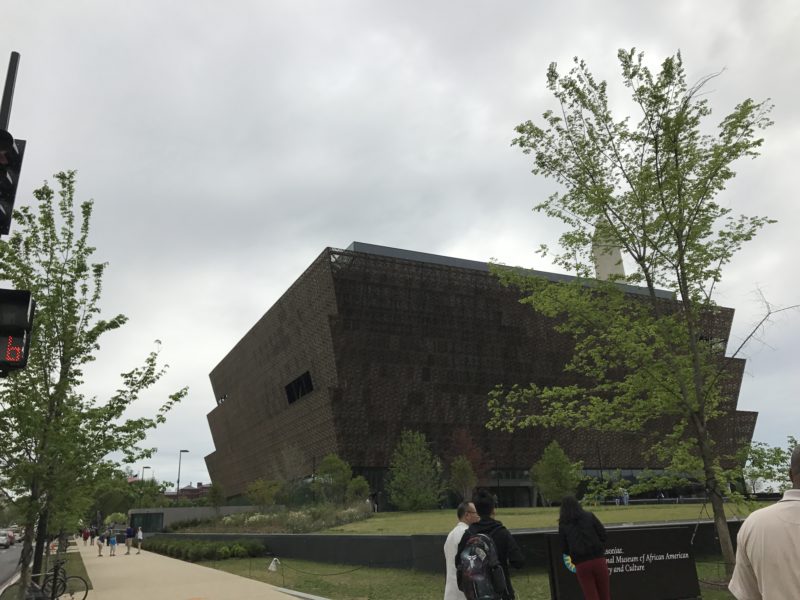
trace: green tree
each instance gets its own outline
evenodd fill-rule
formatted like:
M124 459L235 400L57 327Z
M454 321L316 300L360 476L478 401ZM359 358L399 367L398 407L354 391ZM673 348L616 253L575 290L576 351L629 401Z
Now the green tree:
M596 505L610 498L617 496L620 488L625 487L633 491L633 487L630 486L628 481L622 478L620 469L609 472L605 478L585 477L586 486L582 501Z
M471 497L472 492L477 482L477 477L473 469L472 463L466 456L460 455L453 460L450 467L450 474L449 483L450 489L457 493L463 501Z
M532 483L537 486L540 493L548 505L566 495L574 495L582 479L582 463L578 461L573 463L560 446L557 441L552 441L545 449L540 460L533 465L530 471Z
M91 495L93 500L89 514L90 518L96 515L107 515L114 512L126 512L131 508L138 505L140 487L142 482L129 483L127 474L120 469L111 473L109 477L96 483Z
M719 123L717 135L708 134L705 122L711 111L703 89L710 76L688 86L680 53L663 61L660 72L653 74L635 50L618 52L624 82L641 114L633 124L628 117L616 120L609 107L606 83L597 81L584 62L577 59L569 74L560 76L554 63L547 72L547 86L556 98L558 109L545 111L541 126L529 121L518 126L514 144L533 157L533 173L554 179L563 188L535 208L567 226L554 262L577 277L570 283L553 284L504 267L495 268L505 282L523 289L526 304L553 320L558 331L574 339L574 354L565 368L574 378L573 385L516 387L510 390L496 389L491 395L492 426L510 428L545 425L612 431L643 432L654 422L667 423L671 433L653 442L653 455L677 473L695 472L708 492L725 561L732 567L735 558L722 503L730 475L724 468L734 458L723 454L712 424L736 407L724 390L734 362L725 357L725 317L711 297L726 264L770 219L735 215L715 198L735 174L730 165L739 158L756 157L763 140L756 133L770 125L770 105L746 99ZM619 273L602 282L594 279L592 245L603 254L619 247L634 268L630 275ZM644 295L625 294L620 282L644 287Z
M221 507L223 506L226 500L226 496L222 485L217 481L213 481L209 490L208 496L208 500L210 504L214 509L217 516L219 516Z
M369 484L363 476L360 475L352 478L347 485L347 500L352 503L365 500L369 495L370 491Z
M442 475L441 464L429 449L424 433L404 430L394 451L390 463L387 491L390 500L400 510L409 511L431 509L437 506L442 484Z
M349 464L337 455L332 453L323 458L317 470L314 482L314 487L315 491L321 499L340 504L344 504L346 500L348 484L352 478L352 470Z
M37 553L32 550L33 535L26 535L22 551L20 598L29 585L32 562L34 571L40 571L41 550L47 530L71 529L88 509L97 483L108 478L119 466L106 458L112 452L120 453L124 461L131 462L151 455L153 450L140 447L148 431L164 421L170 408L186 394L186 388L171 395L152 417L125 418L126 410L165 373L158 363L158 351L149 353L142 365L122 374L119 388L103 402L80 394L85 367L95 359L102 335L121 327L127 319L122 315L101 319L99 306L106 263L91 263L95 249L88 243L92 202L75 203L75 172L56 174L59 187L58 198L47 183L34 192L36 208L24 206L15 212L16 232L6 241L0 242L0 278L9 281L17 289L29 289L37 303L28 367L0 381L0 436L5 441L0 447L1 485L4 495L19 507L26 532L37 532Z
M165 494L167 490L171 487L171 484L153 479L145 479L137 484L135 492L137 497L135 505L142 508L167 506L169 502Z
M246 497L251 503L259 507L260 512L265 512L270 506L274 505L276 495L281 488L281 483L276 481L272 481L259 478L249 484L246 490Z
M749 493L754 494L763 490L772 492L775 487L781 491L788 486L788 474L791 456L791 449L795 446L791 444L793 438L789 439L790 446L788 450L778 447L772 447L765 443L756 441L752 441L748 449L746 461L742 474Z
M116 527L127 523L127 517L126 513L120 512L115 512L106 516L103 522L106 526L110 526L114 525Z

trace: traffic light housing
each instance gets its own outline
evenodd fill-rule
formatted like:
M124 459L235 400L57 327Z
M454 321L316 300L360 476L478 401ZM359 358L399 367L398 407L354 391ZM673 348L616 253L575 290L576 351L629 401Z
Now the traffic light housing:
M9 233L13 214L13 210L26 142L22 140L15 139L8 131L0 130L0 235L5 235Z
M0 373L4 374L11 370L22 369L26 367L29 353L35 303L29 291L0 289Z

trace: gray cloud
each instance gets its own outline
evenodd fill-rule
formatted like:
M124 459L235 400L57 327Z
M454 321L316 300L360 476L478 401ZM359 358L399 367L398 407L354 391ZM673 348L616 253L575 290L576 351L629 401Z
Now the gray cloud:
M729 265L719 301L738 310L734 335L743 336L762 310L752 293L758 285L772 303L791 304L799 298L793 259L798 250L793 160L798 143L796 29L800 7L788 0L759 5L744 1L651 3L570 1L552 5L514 0L502 3L247 1L228 3L143 0L134 4L95 2L6 2L0 28L1 50L22 52L11 131L29 140L20 199L59 169L78 168L79 197L96 199L93 233L98 259L110 261L104 305L108 313L128 313L131 324L105 341L102 355L87 376L86 391L102 397L115 387L114 375L137 363L159 337L171 373L136 409L152 412L167 392L189 383L192 394L151 441L160 451L152 463L156 476L174 480L178 448L192 449L183 462L182 481L207 480L202 456L213 449L204 415L215 405L206 375L326 245L344 246L354 240L550 269L534 252L539 243L556 241L559 227L529 209L556 189L553 183L530 175L530 160L509 146L515 125L551 107L543 74L552 60L566 70L575 54L587 59L597 75L610 81L614 102L627 108L625 91L617 85L616 49L633 46L644 50L653 66L680 48L692 78L727 69L710 87L709 99L719 119L745 97L774 99L776 126L767 132L763 157L738 165L739 174L721 199L738 212L764 214L780 219ZM790 395L796 388L798 317L784 314L748 352L749 362L740 405L762 411L755 437L775 444L798 431L800 408Z

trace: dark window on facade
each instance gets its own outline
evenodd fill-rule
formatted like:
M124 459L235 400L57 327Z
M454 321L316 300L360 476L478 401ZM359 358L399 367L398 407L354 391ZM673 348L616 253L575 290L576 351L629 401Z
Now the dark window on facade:
M285 387L288 402L291 404L301 397L313 391L313 385L310 373L307 371L299 377L287 385Z

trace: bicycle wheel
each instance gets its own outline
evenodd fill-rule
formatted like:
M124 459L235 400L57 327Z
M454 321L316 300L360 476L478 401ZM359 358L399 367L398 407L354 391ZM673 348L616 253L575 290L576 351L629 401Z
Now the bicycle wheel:
M66 592L66 579L61 573L54 579L52 572L48 572L45 576L41 588L46 598L60 597ZM55 594L53 594L53 583L55 580Z
M89 587L87 582L81 576L68 576L65 581L65 591L58 597L71 600L85 600L88 594Z

